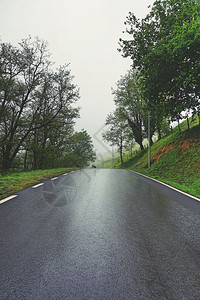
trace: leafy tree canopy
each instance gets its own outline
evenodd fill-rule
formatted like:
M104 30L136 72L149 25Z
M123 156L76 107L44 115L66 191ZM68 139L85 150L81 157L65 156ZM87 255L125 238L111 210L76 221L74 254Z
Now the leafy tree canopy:
M195 112L199 111L200 69L200 58L199 54L200 44L200 2L197 0L156 0L153 5L150 12L144 19L140 20L132 13L129 14L125 23L126 27L126 32L131 36L131 40L126 40L120 39L120 50L124 57L131 57L134 68L138 68L141 72L143 77L143 93L150 109L154 110L156 106L161 106L165 114L173 118L180 115L183 110L191 109Z

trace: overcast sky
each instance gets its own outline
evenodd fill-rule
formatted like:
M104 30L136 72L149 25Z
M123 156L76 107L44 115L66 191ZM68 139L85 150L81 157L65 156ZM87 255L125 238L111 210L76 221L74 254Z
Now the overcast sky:
M107 114L114 110L113 96L111 92L111 87L114 88L121 75L124 75L129 68L131 63L129 59L122 58L121 54L117 51L119 38L123 36L122 32L125 28L124 22L129 11L134 12L137 17L142 18L149 12L148 6L153 4L153 0L0 0L0 37L2 42L9 42L15 46L22 39L26 38L30 35L33 37L38 36L40 39L48 41L52 55L50 60L54 61L56 66L61 65L66 63L70 63L71 74L75 76L74 81L80 89L80 96L79 105L81 108L81 118L77 121L76 130L86 129L93 138L96 152L106 152L94 137L95 133L104 125ZM100 139L100 132L96 136Z

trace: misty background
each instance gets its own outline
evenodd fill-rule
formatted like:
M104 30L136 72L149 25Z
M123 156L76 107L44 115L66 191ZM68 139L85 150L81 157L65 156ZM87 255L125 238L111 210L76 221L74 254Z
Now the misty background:
M93 139L94 146L98 156L112 149L102 141L101 136L107 114L114 110L114 103L111 88L115 88L115 83L119 80L121 75L125 75L131 64L131 60L122 58L121 54L117 51L119 38L125 36L122 32L125 28L124 22L130 10L139 18L143 18L149 10L148 6L153 4L153 0L142 0L138 1L132 0L51 0L0 0L0 38L1 42L9 42L14 45L29 36L37 37L48 42L50 52L52 53L51 60L55 62L55 67L66 63L70 63L71 74L74 76L74 82L80 89L80 99L77 105L81 107L80 115L82 116L77 121L75 128L77 130L86 129Z

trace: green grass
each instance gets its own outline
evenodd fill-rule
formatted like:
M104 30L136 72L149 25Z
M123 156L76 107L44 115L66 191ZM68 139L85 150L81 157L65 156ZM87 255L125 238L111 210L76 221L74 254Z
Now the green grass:
M178 127L174 128L174 133L165 138L155 143L151 148L151 165L148 169L148 153L147 149L141 152L138 152L134 157L127 161L121 167L120 160L115 157L115 168L131 169L140 173L159 180L190 194L200 198L200 129L197 116L194 119L190 118L190 130L187 130L187 121L181 122L181 132L178 131ZM42 170L19 173L15 173L5 176L0 176L0 199L2 199L25 188L44 181L50 178L57 176L75 169L76 168L58 168L60 169ZM106 168L112 168L112 160L108 158L101 167Z
M75 168L57 168L59 169L40 170L27 172L8 174L10 175L4 176L0 175L0 199L2 199L25 188L44 181L48 179L71 171L77 169Z
M121 166L118 162L116 165L117 168L128 169L132 170L156 179L172 186L185 192L200 198L200 128L197 116L194 119L190 118L190 130L187 129L187 121L181 122L181 132L179 132L178 127L174 128L174 133L156 142L151 148L151 165L148 169L148 149L138 153L131 159L127 161Z
M148 155L147 150L140 154L139 154L131 160L125 163L122 167L128 169L134 170L140 173L157 179L181 190L195 196L200 198L200 130L199 125L189 130L180 133L176 132L176 133L154 144L151 149L151 164L150 168L147 168L148 161L147 156Z

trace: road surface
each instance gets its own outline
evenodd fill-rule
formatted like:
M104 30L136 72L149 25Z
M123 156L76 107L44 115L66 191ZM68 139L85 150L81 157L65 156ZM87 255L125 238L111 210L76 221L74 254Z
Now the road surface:
M37 186L26 189L18 193L17 197L0 205L0 299L31 299L35 300L39 299L96 300L139 300L164 299L177 300L181 299L200 300L200 202L126 170L108 170L88 169L61 176Z

